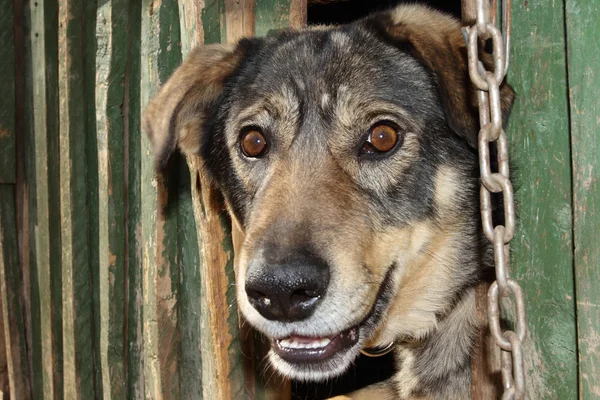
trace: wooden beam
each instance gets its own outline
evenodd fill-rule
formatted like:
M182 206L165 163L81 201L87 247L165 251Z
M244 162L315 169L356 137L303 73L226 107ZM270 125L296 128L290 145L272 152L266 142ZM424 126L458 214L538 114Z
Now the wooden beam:
M141 0L129 0L128 31L128 63L125 74L124 89L123 114L127 116L124 125L124 180L127 190L124 197L126 230L125 242L126 272L125 286L127 303L125 322L126 348L125 354L126 360L127 393L129 398L140 399L145 397L144 367L143 292L143 254L144 244L141 235L142 224L141 171L142 145L141 141L142 134L140 124L140 70L142 61L141 56Z
M56 2L31 0L27 9L26 19L30 27L27 49L30 89L25 119L28 119L26 129L25 166L27 179L29 203L25 223L29 224L28 250L30 255L26 273L30 279L31 309L31 344L33 383L33 397L43 399L62 398L62 342L61 269L60 220L59 208L59 158L58 139L57 36L58 24Z
M597 95L600 91L600 56L597 50L600 28L598 24L600 17L600 4L593 0L566 0L567 49L573 179L574 254L576 289L579 374L579 399L596 399L600 397L600 249L598 239L600 232L600 170L598 166L600 159L600 142L598 138L600 131L600 101Z
M127 44L128 2L124 0L111 0L98 5L96 16L96 69L95 80L96 130L98 170L98 243L99 265L98 281L100 319L98 328L100 335L98 364L101 369L102 389L104 399L120 399L126 397L126 368L124 356L126 344L123 332L125 321L126 298L125 289L125 254L124 159L124 124L121 108L125 97L124 84L127 61Z
M63 349L64 396L70 399L89 399L94 397L94 382L93 361L92 308L90 290L90 272L88 248L87 187L86 159L85 121L84 72L81 24L83 9L81 2L64 0L59 3L59 54L60 168L60 205L62 256L62 305L63 325L62 329Z
M0 83L0 116L0 183L16 183L16 129L15 113L16 109L15 98L15 50L14 31L15 27L14 10L13 0L0 0L0 40L0 73L1 78Z
M31 399L29 376L27 365L27 350L25 338L25 327L23 323L22 312L21 293L22 289L19 270L19 258L17 246L17 226L14 185L0 185L0 292L4 330L3 334L5 343L7 374L9 389L5 394L11 399Z
M177 168L171 169L175 175L156 174L151 143L145 134L141 136L140 182L141 186L141 223L143 279L143 299L144 365L145 397L158 399L178 397L179 383L179 370L177 357L179 345L177 296L179 275L177 264L177 214L168 212L169 205L175 205L174 191ZM160 85L165 82L172 72L181 63L181 51L179 43L179 19L177 2L173 0L143 0L141 18L141 109L143 110Z
M508 79L517 94L510 118L507 133L512 154L513 180L518 186L516 194L518 222L516 235L511 244L511 275L523 286L528 321L529 335L524 348L527 377L528 397L533 399L572 398L577 391L577 359L573 267L571 167L565 47L563 2L551 3L530 1L512 3L512 36L511 63ZM509 321L515 316L509 313L506 317Z
M180 166L180 189L186 185L188 189L178 196L178 241L180 250L179 265L180 276L179 303L181 341L180 345L179 360L180 376L181 380L188 383L180 388L181 398L203 398L205 381L213 379L212 372L215 368L210 365L214 362L212 351L213 346L210 340L208 322L205 316L207 301L202 279L205 275L203 268L206 264L203 257L200 227L196 226L194 214L196 207L190 195L196 182L192 180L192 175L195 179L196 171L191 172L184 161ZM205 39L205 28L210 28L203 23L203 15L218 6L218 2L208 5L192 0L179 1L179 11L182 53L184 59L193 48L203 44ZM219 9L213 10L216 17L207 22L217 26L215 30L220 32Z

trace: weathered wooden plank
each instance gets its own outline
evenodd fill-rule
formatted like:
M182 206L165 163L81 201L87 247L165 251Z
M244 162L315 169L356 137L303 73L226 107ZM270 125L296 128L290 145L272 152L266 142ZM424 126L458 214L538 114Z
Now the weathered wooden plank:
M123 336L126 304L125 299L125 256L124 159L124 124L121 108L125 97L124 84L127 61L127 40L128 2L124 0L108 1L98 5L96 21L96 78L95 83L96 123L98 170L99 261L100 319L100 346L99 363L102 370L103 395L105 399L120 399L126 397L126 387L125 340Z
M36 195L35 150L34 100L33 57L33 39L31 34L32 24L30 5L21 3L18 10L22 12L23 27L20 33L22 38L23 50L20 54L22 58L23 74L22 79L24 87L22 91L23 103L22 116L23 136L19 143L19 163L18 170L20 179L17 180L19 216L18 225L19 233L19 258L21 265L23 284L23 309L28 361L28 373L30 380L32 398L42 398L43 389L42 370L41 341L39 294L36 290L37 286L35 233L36 221L32 216L36 215L37 200ZM39 321L35 325L32 321Z
M0 75L2 78L0 81L0 114L0 183L15 183L16 179L16 147L15 116L16 105L15 104L15 62L14 27L14 8L12 0L0 0L0 33L0 66Z
M150 144L146 136L142 134L141 143L141 211L143 275L144 372L146 399L179 398L179 379L177 357L179 346L179 334L177 330L177 284L179 279L176 260L177 254L177 214L168 211L168 207L174 204L176 196L171 189L175 187L173 177L154 173L154 160ZM150 97L154 95L157 89L168 77L181 60L181 52L179 42L179 20L177 2L171 1L142 0L141 39L141 105L144 110Z
M579 399L600 399L600 249L598 241L600 222L600 170L598 166L600 147L598 136L600 132L600 100L598 96L600 89L600 55L598 51L600 4L594 0L566 0L566 13L568 68L573 176L574 248L577 312L579 372Z
M125 85L126 91L123 114L127 115L128 121L124 150L126 169L125 183L127 187L126 209L127 234L126 239L127 255L127 276L126 283L128 291L128 310L126 322L127 330L127 369L128 399L145 399L144 375L143 310L143 273L142 254L143 244L141 234L141 185L140 176L141 154L140 107L140 73L141 9L141 0L130 0L129 29L129 51Z
M0 291L4 329L3 333L5 343L7 367L7 377L10 389L4 393L12 399L30 399L29 380L27 369L27 352L25 340L25 332L21 310L21 298L20 294L21 286L19 270L19 259L17 245L17 237L15 199L14 185L0 185Z
M71 399L89 399L94 397L94 376L92 358L92 322L90 290L90 271L88 261L88 228L86 195L87 189L85 148L86 150L85 134L85 102L83 80L83 63L81 25L83 7L80 1L65 1L59 2L59 51L60 159L60 208L62 255L63 365L64 397Z
M28 246L34 247L34 254L30 260L33 351L33 373L39 375L39 380L34 380L33 398L48 399L62 396L60 377L62 368L61 351L62 343L62 335L57 334L61 330L60 305L60 249L59 218L49 211L58 209L58 179L58 165L56 95L56 24L51 17L56 15L55 3L40 1L29 1L32 82L32 145L33 157L27 166L35 184L30 194L36 204L29 209L31 239Z
M230 234L231 230L228 217L223 209L218 190L202 183L207 181L200 160L196 157L189 157L188 162L191 173L192 195L196 225L200 230L198 237L198 247L203 249L201 269L202 297L202 314L203 394L204 398L237 399L244 393L244 373L239 341L238 317L235 296L233 257L233 247Z
M54 398L59 399L64 397L63 383L62 306L62 253L60 229L61 224L60 209L60 160L59 137L59 99L58 76L58 1L37 2L44 6L45 48L46 68L44 72L46 76L46 95L47 99L45 111L47 115L47 148L48 164L37 168L48 168L48 212L49 231L39 233L49 235L50 262L51 318L52 340L52 350L54 361L53 372Z
M230 43L234 43L242 37L246 36L250 36L254 34L255 22L255 13L258 9L255 10L255 0L225 0L225 18L226 42Z
M202 307L201 292L201 268L200 253L198 247L198 232L196 228L190 191L191 183L189 170L183 160L177 160L180 165L179 169L178 206L178 239L179 288L178 293L179 297L178 304L180 340L179 351L179 374L181 382L180 393L182 399L203 399L203 380L202 373L203 369L201 332L203 328L201 324ZM205 361L211 363L210 358Z
M573 281L571 173L566 78L564 29L556 29L564 25L563 2L513 2L512 45L511 63L508 80L514 87L517 94L507 133L510 141L515 172L519 220L517 233L512 243L512 275L522 284L525 294L529 333L529 338L525 346L528 395L530 399L570 399L577 390L577 372L574 291Z
M290 0L290 6L289 27L296 29L304 27L307 25L307 0Z
M265 36L272 30L278 30L290 27L290 0L255 0L255 27L254 31L257 36Z
M211 363L212 359L203 350L202 333L202 314L203 310L202 292L201 269L204 264L198 245L200 242L198 237L200 233L196 226L194 218L194 209L191 197L191 190L192 184L190 172L185 161L181 160L180 171L178 205L178 246L180 250L178 261L180 274L179 283L179 326L181 337L179 356L179 370L181 382L188 382L180 387L182 399L203 399L203 354L207 355L206 363ZM205 10L197 1L189 0L179 1L179 9L182 55L184 59L190 51L204 42L204 31L202 16ZM216 25L219 32L219 19L210 22Z
M255 0L254 10L255 14L255 27L254 31L257 36L264 36L269 34L269 31L275 31L288 28L301 28L307 25L307 0Z
M7 337L5 340L5 321L9 325L8 316L5 320L4 303L4 299L1 295L3 282L3 271L0 271L0 343L0 397L4 397L4 392L8 394L10 390L9 383L8 370L7 347L10 348L10 343ZM2 244L0 243L0 257L2 257ZM2 238L1 226L0 228L0 241L1 243ZM0 260L0 266L3 270L3 262Z
M92 337L93 342L95 394L96 399L104 398L103 393L103 387L102 370L100 360L101 315L100 310L100 262L99 235L99 203L98 180L98 138L96 132L96 104L95 100L96 86L96 52L97 0L85 0L84 5L84 14L82 30L84 37L84 47L85 51L84 64L84 77L85 105L86 177L88 183L86 196L88 219L89 256L88 263L91 272L90 289L90 297L92 305L93 328Z

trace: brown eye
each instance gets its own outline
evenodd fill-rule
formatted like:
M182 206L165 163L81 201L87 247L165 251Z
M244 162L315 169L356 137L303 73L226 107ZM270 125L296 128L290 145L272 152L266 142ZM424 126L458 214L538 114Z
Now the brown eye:
M262 156L266 152L268 148L267 143L265 138L261 132L255 129L250 129L243 133L241 140L241 150L245 156L254 158Z
M398 141L398 129L393 125L386 123L378 123L370 129L368 138L361 151L363 153L382 153L387 152L393 149Z

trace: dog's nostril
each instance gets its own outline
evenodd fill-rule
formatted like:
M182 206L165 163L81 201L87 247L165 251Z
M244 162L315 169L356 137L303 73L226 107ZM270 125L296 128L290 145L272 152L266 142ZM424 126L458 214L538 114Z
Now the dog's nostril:
M259 291L246 288L246 291L248 296L251 300L256 301L261 303L270 302L268 295L264 293Z
M317 291L313 290L307 290L301 289L293 292L290 301L292 305L301 304L316 300L320 295Z

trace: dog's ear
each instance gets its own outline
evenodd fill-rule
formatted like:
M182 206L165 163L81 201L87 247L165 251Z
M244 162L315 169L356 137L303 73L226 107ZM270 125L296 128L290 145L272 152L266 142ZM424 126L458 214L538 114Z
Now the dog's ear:
M151 101L144 112L143 127L149 137L154 149L156 167L159 171L165 168L170 155L178 148L185 154L197 154L200 149L201 136L208 112L215 103L222 91L225 81L237 68L243 57L244 51L234 45L209 45L199 47L192 51L184 62L176 70Z
M457 134L465 139L471 146L476 148L479 128L479 117L477 103L477 91L469 77L466 45L457 20L449 16L422 6L404 6L384 14L380 28L392 43L418 60L432 75L435 81L442 106L449 127ZM504 123L508 118L514 98L514 91L507 83L503 83L500 88L501 105ZM491 70L492 56L483 50L480 44L480 58L487 69Z

